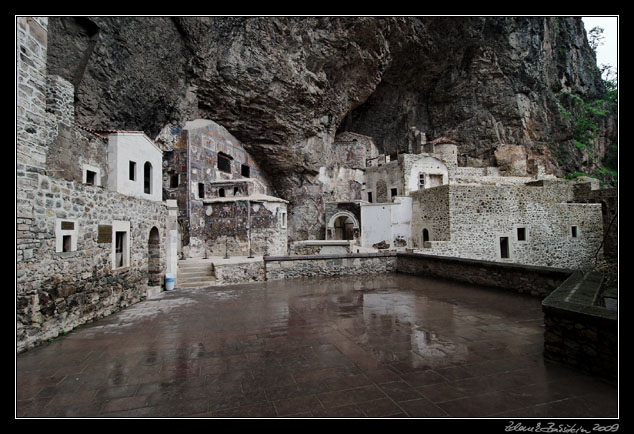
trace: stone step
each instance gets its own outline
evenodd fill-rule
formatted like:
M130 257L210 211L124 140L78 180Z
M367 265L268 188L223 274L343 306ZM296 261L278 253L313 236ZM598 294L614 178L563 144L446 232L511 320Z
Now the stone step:
M216 280L216 276L212 275L200 275L196 276L186 275L184 276L179 274L178 276L177 274L177 281L182 281L180 282L188 281L186 282L197 281L201 281Z
M184 289L199 288L211 286L215 286L217 281L213 280L209 280L211 281L200 281L196 282L186 283L179 282L175 287L177 289Z
M178 264L178 268L184 270L196 270L211 269L213 268L213 264L209 263L205 263L207 264Z
M177 275L177 277L181 278L184 277L215 277L213 270L185 270L179 269Z

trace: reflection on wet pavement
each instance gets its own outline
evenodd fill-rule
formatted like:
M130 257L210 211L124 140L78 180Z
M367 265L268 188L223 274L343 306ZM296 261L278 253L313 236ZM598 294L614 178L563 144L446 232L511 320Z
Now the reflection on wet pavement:
M395 274L364 279L356 277L276 281L220 288L165 292L107 318L78 329L63 338L16 356L16 417L452 417L617 417L617 387L542 360L543 321L540 301L535 298L423 277Z

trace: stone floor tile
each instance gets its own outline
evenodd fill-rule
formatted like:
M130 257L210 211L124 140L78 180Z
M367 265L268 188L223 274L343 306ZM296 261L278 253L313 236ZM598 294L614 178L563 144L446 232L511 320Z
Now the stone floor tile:
M16 356L16 416L21 417L358 417L487 417L495 414L516 417L614 417L618 408L617 387L543 360L543 336L541 304L538 298L417 276L395 274L384 276L261 282L221 289L215 288L163 292L157 296L163 303L176 305L168 314L146 314L149 304L141 303L82 327L65 336Z
M313 412L324 408L316 395L306 395L272 402L279 416L286 416L311 411Z

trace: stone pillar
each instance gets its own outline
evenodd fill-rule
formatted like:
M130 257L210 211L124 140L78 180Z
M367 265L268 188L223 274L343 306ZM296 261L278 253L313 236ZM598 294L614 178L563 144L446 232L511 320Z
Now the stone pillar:
M166 255L166 273L171 273L176 276L178 267L177 263L178 259L178 222L177 224L178 209L177 200L167 200L166 202L168 210L167 227L168 233L166 247L167 250Z

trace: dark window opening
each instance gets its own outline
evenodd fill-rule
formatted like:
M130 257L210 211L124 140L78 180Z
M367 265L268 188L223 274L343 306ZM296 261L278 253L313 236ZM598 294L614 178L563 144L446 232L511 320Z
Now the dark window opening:
M224 172L231 173L231 159L232 158L227 155L222 153L218 153L217 158L217 168L222 171Z
M177 188L179 185L179 175L177 174L171 174L170 177L170 188Z
M423 243L428 242L430 238L429 237L429 233L428 229L423 229Z
M136 180L136 162L130 161L129 164L129 180L133 180L132 181Z
M394 197L398 194L397 188L392 188L391 191L391 196Z
M72 249L72 239L71 235L64 235L62 239L62 251L65 252L70 252Z
M518 228L517 229L517 240L520 241L526 241L526 228L520 227Z
M198 196L201 200L202 199L205 197L205 187L204 183L198 183Z
M124 238L127 232L115 232L115 268L122 267L124 266L123 258Z
M144 165L144 193L149 194L151 194L151 184L152 170L152 166L150 162L146 162Z
M373 197L372 199L372 192L368 192L367 194L368 198L368 202L371 203L372 203L373 199L372 201Z
M578 234L577 226L571 226L571 234L572 238L577 238Z
M235 197L236 196L239 195L239 189L238 187L234 187L233 193Z
M96 177L96 172L88 170L86 172L86 184L93 185L95 185Z
M509 238L507 237L500 237L500 250L501 258L509 258Z
M250 176L250 167L247 165L242 164L241 167L241 175L244 177L249 178Z
M224 188L220 188L218 191L218 196L221 197L225 197L225 190Z

